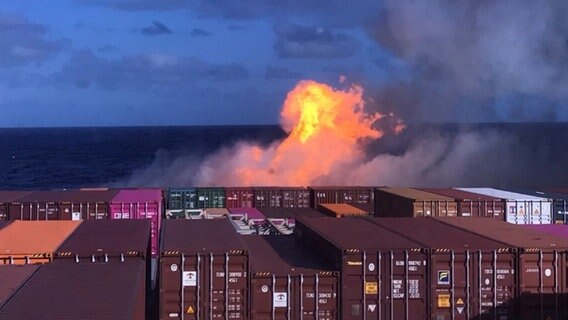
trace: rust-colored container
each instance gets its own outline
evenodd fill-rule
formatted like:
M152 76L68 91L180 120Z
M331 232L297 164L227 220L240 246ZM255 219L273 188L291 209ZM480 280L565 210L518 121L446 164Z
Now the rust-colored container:
M53 258L53 254L66 238L67 239L82 222L77 221L14 221L0 231L0 265L5 264L20 264L43 263L50 262Z
M443 189L441 188L435 189L436 188L424 189L420 189L420 190L452 198L457 202L457 215L465 217L491 217L504 220L505 204L503 199L493 197L486 195L469 192L456 189L447 188Z
M145 296L144 262L140 260L128 260L122 263L82 264L69 263L65 261L56 261L42 266L12 297L0 310L0 319L6 320L35 319L58 319L62 320L81 319L137 320L145 318L146 301Z
M373 224L365 219L349 217L340 219L300 218L296 220L295 236L303 246L310 246L341 271L341 298L340 305L341 319L350 320L373 319L428 319L428 267L426 263L428 256L427 250L423 249L420 244Z
M9 266L0 266L0 309L9 300L12 295L18 291L23 284L38 270L39 266L37 265L13 265Z
M568 239L563 238L535 230L493 219L477 218L446 218L438 221L465 230L470 231L517 248L517 267L515 271L517 278L518 287L517 294L518 298L515 304L519 311L517 319L563 319L568 317L567 284L567 259Z
M290 236L243 236L242 238L249 250L251 279L250 283L251 299L250 304L251 308L250 319L340 319L338 314L339 290L339 272L332 270L318 257L317 253L297 244L294 238Z
M364 204L369 204L374 205L374 187L362 186L354 186L350 187L346 186L335 186L337 187L320 186L316 187L314 186L309 188L313 205L316 209L319 204L332 203Z
M318 204L318 210L324 213L333 217L357 216L367 215L368 213L365 211L345 203L339 203L335 204Z
M245 247L240 238L228 219L205 219L201 220L166 220L163 226L159 272L160 276L160 296L159 319L248 319L248 311L249 307L248 298L249 294L248 289L248 254Z
M98 188L94 189L65 190L39 191L32 192L16 200L11 202L9 213L9 219L14 220L76 220L99 219L107 219L109 212L109 202L118 192L118 190L103 188Z
M253 187L254 197L254 208L276 208L283 207L282 200L282 189L278 187Z
M430 281L429 285L431 302L430 319L454 319L458 320L479 319L516 319L515 308L510 302L516 298L516 250L503 243L469 232L449 226L429 218L371 218L372 222L421 244L430 249Z
M375 191L375 204L376 216L381 217L411 217L432 216L436 217L457 216L457 205L453 198L443 196L415 189L407 188L377 188Z
M11 203L31 193L31 191L0 191L0 221L4 220L8 220L8 215L10 208Z
M226 203L226 208L252 208L254 204L254 196L253 189L249 187L225 187Z

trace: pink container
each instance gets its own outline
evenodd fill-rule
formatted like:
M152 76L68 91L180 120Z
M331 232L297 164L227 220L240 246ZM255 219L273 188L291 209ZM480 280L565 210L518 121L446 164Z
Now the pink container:
M255 225L261 224L265 222L266 222L266 217L258 210L254 208L230 208L229 211L231 216L236 215L246 215L250 224Z
M159 233L161 225L162 207L162 189L124 189L119 191L117 195L110 201L110 219L151 219L151 251L153 257L159 255Z

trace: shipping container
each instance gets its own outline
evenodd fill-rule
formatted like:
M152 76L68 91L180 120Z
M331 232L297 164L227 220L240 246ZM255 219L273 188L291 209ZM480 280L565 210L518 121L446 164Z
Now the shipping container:
M35 220L60 220L60 213L58 199L62 191L34 191L18 199L11 202L8 214L8 219L13 220L26 220L30 221Z
M568 226L567 226L563 224L552 224L548 225L542 224L544 225L524 225L523 227L551 234L557 236L561 237L568 238Z
M197 188L197 208L222 208L226 207L225 200L225 192L224 188L218 187L211 187L209 188Z
M225 187L226 205L227 208L252 208L254 204L254 193L252 188L248 187Z
M253 187L254 197L254 208L276 208L283 207L282 198L282 189L278 187Z
M195 188L170 188L167 190L166 201L166 209L170 210L197 209L197 192Z
M406 237L430 249L430 281L429 285L431 306L430 319L491 319L495 320L504 319L516 319L515 309L509 302L516 298L516 251L508 245L473 233L458 229L429 218L372 218L372 222L391 231Z
M432 216L436 217L441 216L457 216L457 205L453 198L409 188L377 188L375 191L375 204L376 216L381 217L413 217Z
M262 234L266 235L271 233L271 229L269 224L266 218L258 209L254 208L231 208L229 210L231 219L240 234Z
M521 193L526 194L537 197L544 198L548 199L552 201L552 222L559 224L568 224L568 194L555 192L550 192L530 189L524 188L508 188L505 190L509 191Z
M17 292L24 283L36 272L40 265L11 265L9 266L0 266L0 309L11 298L13 294Z
M229 215L229 210L226 209L228 208L206 208L208 209L204 209L203 214L206 219L224 218Z
M310 192L307 188L301 187L282 187L282 207L287 208L311 208L310 196Z
M79 264L59 260L43 266L36 272L27 281L0 310L0 319L6 320L19 319L53 319L64 320L87 319L124 320L128 319L137 320L146 318L146 311L144 261L138 260L127 260L121 263Z
M159 274L160 298L159 319L249 319L248 285L249 267L247 250L240 237L235 230L228 219L203 219L201 220L165 220L162 232L161 252Z
M448 188L429 188L431 189L422 188L418 190L432 193L455 199L457 203L457 216L470 217L491 217L504 220L505 204L502 199L486 195Z
M456 188L456 189L490 196L502 199L505 201L506 208L505 215L505 221L515 224L550 224L552 221L552 203L549 199L512 192L490 188Z
M317 186L309 187L311 196L311 200L314 208L317 208L318 204L333 203L362 204L367 204L374 205L374 187L364 186Z
M340 319L338 314L339 290L339 272L330 268L315 252L299 245L292 236L242 236L250 255L250 310L251 308L250 319L284 319L288 320L299 319L314 319L325 320Z
M496 241L502 242L517 249L517 266L515 271L517 284L517 299L514 304L518 310L518 319L566 319L568 315L568 301L566 301L567 287L567 259L568 239L563 238L535 230L493 219L475 218L449 218L447 219L439 219L440 222L487 237Z
M56 250L73 232L80 224L81 221L14 221L0 230L0 265L7 264L24 264L45 263L50 262L53 258L53 254Z
M267 217L268 222L281 234L284 235L288 235L293 233L295 222L296 217L308 217L329 218L329 216L323 213L311 208L264 208L259 210Z
M345 203L340 203L336 204L318 204L318 210L324 213L333 217L357 216L362 216L367 215L367 212Z
M341 272L340 318L345 320L374 319L427 319L428 311L428 252L420 244L373 224L365 219L348 217L340 219L298 218L296 222L295 236L303 246L310 246Z
M159 253L159 235L162 217L162 193L161 189L124 189L119 191L110 203L110 219L149 219L151 223L151 254L156 257Z
M0 191L0 221L4 220L8 220L8 215L10 210L10 206L12 202L17 202L21 198L31 193L31 191Z
M370 215L374 215L375 214L375 210L374 203L365 203L361 204L357 203L350 203L350 205L364 211L368 214Z

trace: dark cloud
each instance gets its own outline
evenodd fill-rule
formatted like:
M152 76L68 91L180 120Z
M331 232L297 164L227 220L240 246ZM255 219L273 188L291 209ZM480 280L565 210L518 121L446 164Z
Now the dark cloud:
M214 64L194 58L181 57L162 54L150 54L126 56L120 59L105 59L97 56L87 49L75 53L69 62L65 64L60 72L52 76L52 80L57 83L72 83L79 88L85 88L95 85L107 89L129 88L137 90L146 90L150 88L179 88L197 81L230 81L246 79L249 75L249 70L239 64Z
M171 29L170 29L162 23L158 21L153 21L151 25L142 29L141 31L143 35L150 36L155 36L159 35L170 34L172 33Z
M180 9L185 7L189 4L190 0L75 0L75 2L86 5L94 5L103 6L118 10L129 11L160 11L173 10Z
M372 29L372 34L382 46L403 62L408 72L408 80L384 89L379 98L385 100L403 112L408 119L451 121L457 119L463 121L552 119L556 113L550 111L556 108L565 107L568 96L568 20L565 16L568 11L568 2L559 0L516 1L512 0L496 1L452 1L448 0L426 1L407 1L385 0L381 17ZM498 115L502 118L492 118Z
M266 68L265 75L265 79L271 80L274 79L299 79L304 77L302 73L293 71L285 67L281 67L267 66Z
M346 5L345 0L291 0L287 1L275 0L242 0L238 1L232 0L199 0L191 2L192 9L204 17L221 17L225 19L240 20L252 20L260 18L273 18L280 19L285 16L317 18L318 22L326 26L334 26L347 27L360 26L369 23L377 17L380 6L380 1L374 0L359 0L352 5Z
M191 36L196 37L206 37L211 36L211 33L203 29L198 28L194 28L191 32Z
M42 25L29 22L26 18L20 15L0 12L0 67L7 67L27 65L33 63L40 63L54 56L69 46L69 40L50 40L47 36L48 31L46 27Z
M277 38L274 48L279 58L323 58L327 59L338 58L344 58L353 56L360 46L360 43L354 38L342 33L335 33L328 29L320 27L310 27L293 24L286 25L282 24L276 24L273 29Z

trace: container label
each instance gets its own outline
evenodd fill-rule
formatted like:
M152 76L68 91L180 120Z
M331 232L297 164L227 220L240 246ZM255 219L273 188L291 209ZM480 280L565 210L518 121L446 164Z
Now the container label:
M448 270L440 270L436 273L438 273L438 284L443 285L449 285L450 283L450 271Z
M450 295L448 294L439 294L437 298L437 304L439 308L450 308Z
M365 282L365 294L378 294L378 286L377 282Z
M72 212L72 219L73 221L77 221L81 220L81 213L79 212Z
M183 274L183 285L184 287L189 286L196 286L197 280L197 272L195 271L184 271Z
M274 308L281 307L287 307L287 292L275 292L273 295L273 306Z

